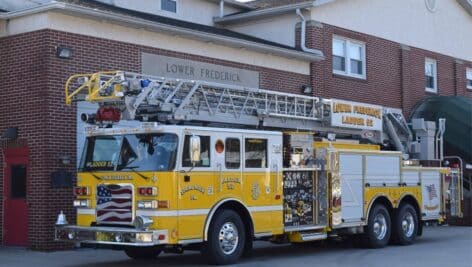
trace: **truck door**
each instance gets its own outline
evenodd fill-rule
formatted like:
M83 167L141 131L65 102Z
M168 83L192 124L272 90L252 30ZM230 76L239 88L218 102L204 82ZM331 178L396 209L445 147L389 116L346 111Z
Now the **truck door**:
M242 134L226 133L218 133L218 135L215 139L214 148L215 146L215 156L217 183L215 190L216 198L216 202L225 198L231 198L242 199L242 159Z
M181 149L181 154L180 171L178 175L178 203L179 208L178 231L179 240L190 239L201 239L203 232L205 219L211 208L215 199L216 171L217 167L214 161L215 153L215 138L210 132L202 131L192 131L183 134ZM200 142L201 156L200 160L195 166L191 163L189 150L190 138L193 134L200 137Z
M254 222L255 233L267 232L271 232L282 227L282 206L279 200L275 200L276 184L276 173L280 171L280 165L276 166L277 162L272 160L270 148L272 144L270 141L271 136L263 136L255 134L245 134L243 144L244 158L243 165L243 182L244 200L250 211Z

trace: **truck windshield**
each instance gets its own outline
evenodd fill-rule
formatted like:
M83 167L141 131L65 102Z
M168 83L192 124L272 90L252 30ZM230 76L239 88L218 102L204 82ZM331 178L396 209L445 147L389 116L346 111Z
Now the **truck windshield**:
M156 133L152 134L123 135L109 136L95 136L87 138L79 170L82 171L118 171L122 170L145 171L168 171L174 169L176 160L178 140L177 135L166 133Z

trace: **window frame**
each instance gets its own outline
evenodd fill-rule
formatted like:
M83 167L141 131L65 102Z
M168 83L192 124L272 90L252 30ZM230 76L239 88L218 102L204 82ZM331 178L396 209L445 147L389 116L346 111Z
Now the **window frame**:
M468 90L472 90L472 85L469 85L469 80L472 81L472 67L468 68L466 68L466 87ZM469 78L470 75L470 80Z
M210 169L212 168L214 164L212 164L212 158L214 157L213 152L213 145L212 141L213 141L212 135L203 133L184 133L183 136L181 153L180 164L181 168L205 169ZM185 143L186 145L187 136L191 138L192 135L199 136L202 141L203 136L208 138L208 154L209 164L208 166L204 165L203 166L201 165L191 166L184 165L185 156L188 150L186 150ZM203 146L203 142L201 142L201 146ZM202 158L201 156L201 160L202 162ZM203 151L202 149L201 152Z
M366 55L366 43L362 41L352 39L337 35L333 35L332 42L331 56L334 58L333 48L335 40L340 41L344 43L344 51L345 71L342 71L334 69L334 60L332 60L332 70L334 74L366 80L367 76L367 69L366 64L367 66ZM351 70L351 59L349 51L350 44L357 45L361 47L362 74L352 73Z
M430 93L434 93L437 94L438 92L438 80L437 65L437 60L430 58L425 58L424 68L425 74L424 72L425 82L425 91ZM433 75L434 87L432 88L426 86L426 70L427 64L432 64L433 66Z
M174 13L172 14L177 14L178 8L178 1L176 0L161 0L160 3L160 10L165 12ZM163 8L164 1L171 1L175 3L175 12L173 11L168 10Z

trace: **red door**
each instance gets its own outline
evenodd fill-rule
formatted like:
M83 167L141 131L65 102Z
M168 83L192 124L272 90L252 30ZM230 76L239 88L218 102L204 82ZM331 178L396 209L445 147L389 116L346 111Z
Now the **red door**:
M28 240L28 208L26 198L27 194L28 158L28 151L25 147L18 149L7 149L5 152L4 179L4 190L3 194L4 204L4 227L3 231L4 237L4 244L8 246L27 246Z

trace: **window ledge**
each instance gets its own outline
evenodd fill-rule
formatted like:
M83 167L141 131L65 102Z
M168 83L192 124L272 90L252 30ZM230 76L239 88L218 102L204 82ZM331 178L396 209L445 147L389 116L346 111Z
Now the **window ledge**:
M425 92L433 94L438 94L438 90L437 89L429 88L425 88Z
M349 80L360 82L364 82L367 83L367 79L364 77L351 75L338 73L334 72L333 75L334 78L339 78Z

